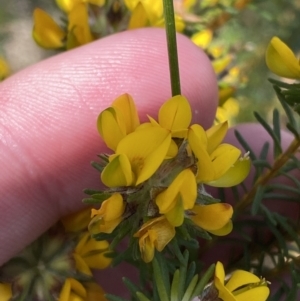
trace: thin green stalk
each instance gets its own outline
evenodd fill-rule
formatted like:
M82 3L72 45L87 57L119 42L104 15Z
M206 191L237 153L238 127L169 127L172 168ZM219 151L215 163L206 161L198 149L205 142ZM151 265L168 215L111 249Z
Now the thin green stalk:
M180 80L179 69L178 59L177 46L176 37L175 20L174 13L173 0L163 0L164 11L164 15L166 31L168 51L169 63L169 67L171 83L172 95L173 96L181 94Z

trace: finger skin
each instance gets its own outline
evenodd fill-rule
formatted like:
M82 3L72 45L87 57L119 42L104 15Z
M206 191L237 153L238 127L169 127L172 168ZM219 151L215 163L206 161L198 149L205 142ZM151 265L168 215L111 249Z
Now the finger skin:
M156 118L157 108L171 96L168 69L166 44L164 31L159 29L143 29L135 31L129 31L108 37L83 47L56 56L28 68L9 78L0 85L0 143L1 156L0 189L1 193L0 208L0 265L36 238L62 216L81 208L82 189L100 187L99 174L91 168L89 162L96 159L96 155L106 150L96 130L95 126L97 115L122 93L130 93L136 101L141 117L144 121L147 113ZM182 92L190 101L193 108L194 120L206 127L212 124L217 104L217 88L215 75L208 59L204 53L183 36L178 36L178 48L181 74Z

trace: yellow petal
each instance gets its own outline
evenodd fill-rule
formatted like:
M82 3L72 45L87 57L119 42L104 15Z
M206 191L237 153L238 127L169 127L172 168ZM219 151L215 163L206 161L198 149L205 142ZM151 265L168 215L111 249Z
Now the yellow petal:
M182 196L178 196L175 202L175 206L165 214L166 218L172 226L177 227L181 226L184 220L184 212L183 203L181 197Z
M267 48L266 55L266 63L269 69L274 73L280 76L288 78L296 79L300 79L300 67L299 62L290 48L277 37L273 37L269 44Z
M6 61L0 57L0 81L6 78L10 73L10 69Z
M83 230L86 229L90 221L90 212L91 208L87 207L79 211L64 217L61 220L66 232L78 232Z
M165 218L158 223L155 223L152 227L153 230L156 231L157 235L157 239L155 243L155 246L158 251L161 252L165 247L173 238L175 235L175 229Z
M91 276L93 275L88 265L82 257L78 254L74 253L73 256L73 257L75 261L76 270L81 272L81 273L85 274L89 276Z
M178 147L174 140L171 140L171 141L168 151L166 155L166 159L174 158L178 153Z
M119 193L115 193L108 199L103 202L99 210L92 209L91 214L92 219L88 227L90 233L95 234L102 232L107 233L111 233L118 225L122 220L122 216L125 210L125 205L122 197Z
M163 13L163 5L162 1L144 0L124 0L125 4L130 11L133 11L140 1L143 5L147 13L150 23L154 24L154 23L162 17Z
M157 238L157 234L155 231L151 230L150 230L142 236L139 241L139 245L142 258L146 263L151 262L154 256L155 249L154 244L154 242Z
M115 228L119 225L122 220L122 217L117 218L113 220L107 221L105 221L104 217L99 215L96 215L91 221L88 227L88 229L91 234L106 233L112 233Z
M215 285L219 293L218 296L221 300L226 301L237 301L237 300L233 294L227 290L225 286L221 284L220 280L216 277L215 277L214 281L214 285ZM248 299L247 301L249 301Z
M142 2L139 2L135 8L133 9L129 22L128 29L135 29L145 27L147 26L149 22L147 14Z
M70 40L67 44L68 49L70 49L80 45L83 45L93 41L93 38L90 30L88 13L87 9L87 5L84 3L79 3L69 12L68 17L69 24L68 25L68 32L72 33L71 34L71 37L75 38L79 45L75 44L75 45L70 43ZM67 39L70 39L69 35Z
M236 295L235 298L236 301L247 301L251 300L260 301L266 301L270 293L270 291L268 287L264 286L259 286L261 287L256 287L243 292L243 293Z
M33 32L33 37L37 44L42 47L48 49L55 49L60 48L64 46L64 41L66 34L46 12L36 7L33 14L34 23Z
M227 132L228 128L228 121L221 123L210 128L206 131L206 133L208 141L208 145L207 150L210 155L219 145L220 145L224 138Z
M231 187L240 184L248 175L250 171L251 165L251 161L248 159L238 159L234 165L229 168L222 176L214 181L208 182L205 184L215 187Z
M56 0L56 4L58 5L61 10L67 13L69 13L74 7L76 5L79 3L84 2L81 0Z
M236 270L232 275L229 280L226 284L226 288L231 291L233 291L245 285L260 282L260 278L253 274L249 272L242 270Z
M128 186L132 185L135 178L134 177L131 166L130 162L127 156L123 154L122 154L114 156L114 157L106 166L102 172L101 175L101 180L106 186L111 187Z
M212 61L212 63L214 70L217 73L215 74L220 74L222 72L228 67L231 62L232 59L230 55L226 55L226 56L220 58L216 60Z
M196 152L199 144L201 147L202 148L207 149L208 142L207 135L203 128L199 125L198 124L194 124L189 128L188 135L188 141L191 146L192 150Z
M207 29L205 29L193 35L192 35L191 39L195 44L203 49L206 49L211 42L212 40L213 34L211 30Z
M164 103L161 107L159 111L158 120L160 125L164 128L171 130L172 132L175 131L186 129L189 125L191 121L192 116L191 109L190 105L188 101L183 95L178 95L173 97Z
M192 211L195 214L190 217L195 224L207 231L212 231L220 229L224 227L228 223L232 216L233 212L232 206L226 203L216 203L218 204L202 205L195 205Z
M215 180L215 173L214 168L210 157L206 149L207 147L207 138L206 133L203 128L199 125L195 124L190 127L188 131L188 142L193 152L197 159L197 173L196 178L197 182L205 183L204 182Z
M94 300L101 301L107 301L107 299L105 297L105 293L103 289L96 283L92 282L88 282L90 283L85 283L84 285L87 292L87 296L85 301L96 301Z
M128 94L124 94L115 99L113 103L112 102L112 107L116 109L116 114L119 115L122 114L122 119L120 115L118 116L117 120L125 120L123 121L125 122L119 125L123 127L125 126L125 133L128 134L134 131L140 124L140 123L136 107L132 97Z
M190 169L186 169L181 172L178 175L169 186L169 187L158 195L155 200L157 205L159 208L159 212L163 214L168 212L174 208L179 200L179 198L182 203L182 209L186 210L193 208L197 195L197 184L195 180L195 176Z
M78 300L83 300L79 297L85 298L87 294L85 289L81 283L73 278L67 278L61 291L60 294L58 301L68 301L72 300L70 296L75 294L79 296Z
M226 101L227 100L231 97L232 97L236 89L233 87L230 86L226 87L219 87L218 93L219 99L219 106L222 106Z
M215 268L215 277L217 277L222 285L224 285L225 278L225 274L224 267L222 263L218 261Z
M229 221L226 225L221 228L217 230L211 230L207 231L214 235L219 236L225 236L229 234L229 232L230 234L233 228L233 225L232 220L229 220Z
M146 129L136 131L128 135L123 139L119 143L115 154L126 154L131 164L131 167L137 179L135 184L137 185L145 181L151 177L161 164L165 157L169 149L171 141L171 133L167 130L157 127L144 128Z
M111 197L103 202L99 210L92 208L91 212L91 216L94 217L95 215L99 215L104 216L106 221L110 221L115 219L119 217L123 214L125 209L125 205L121 194L119 193L114 193Z
M154 246L160 253L168 243L172 240L175 235L175 228L168 222L164 216L160 216L162 217L155 218L151 220L144 224L138 232L134 234L134 237L139 237L139 244L142 257L145 262L149 262L153 259L154 253Z
M228 144L221 144L214 150L210 156L213 165L214 171L215 172L214 179L217 179L224 175L229 169L229 168L233 166L240 156L241 152L240 150L232 145Z
M97 125L98 131L101 136L106 144L110 149L115 150L120 140L126 136L126 124L124 119L122 115L117 113L117 109L112 107L110 107L101 112L97 120Z
M12 295L11 285L7 283L0 283L0 301L9 301L11 299Z
M88 266L89 268L94 269L102 269L107 268L110 264L112 260L112 259L106 256L105 256L109 251L109 244L108 242L104 240L98 241L92 238L88 232L88 239L80 249L80 251L78 251L76 246L75 251L79 254Z

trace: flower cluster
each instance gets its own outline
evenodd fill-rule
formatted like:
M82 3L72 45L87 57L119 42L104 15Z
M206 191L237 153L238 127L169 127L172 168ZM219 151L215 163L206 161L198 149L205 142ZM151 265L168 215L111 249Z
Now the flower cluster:
M142 259L146 262L150 262L153 258L156 250L161 252L176 234L176 227L190 227L216 235L225 235L231 232L232 228L231 218L233 213L231 205L224 203L220 203L205 192L204 184L219 187L228 187L236 185L243 181L248 174L250 167L250 162L247 156L241 158L241 151L232 145L221 142L227 131L227 123L219 124L205 131L199 124L191 124L192 116L191 108L186 98L180 95L172 97L162 105L159 111L157 120L148 115L149 122L141 123L139 119L135 104L130 95L124 94L117 98L110 107L101 112L98 118L98 131L108 147L115 152L111 155L102 155L101 181L109 188L103 192L94 195L95 200L102 198L99 210L92 209L92 219L89 226L90 232L95 235L99 233L114 233L115 229L124 230L121 224L132 220L131 229L132 237L137 238Z
M87 228L88 223L90 219L90 207L79 212L72 214L64 218L36 241L24 249L23 251L0 268L0 286L0 301L17 300L45 300L72 301L76 300L87 301L98 300L105 301L104 291L94 280L91 269L105 269L110 265L111 259L107 255L111 252L107 241L97 241L91 238Z

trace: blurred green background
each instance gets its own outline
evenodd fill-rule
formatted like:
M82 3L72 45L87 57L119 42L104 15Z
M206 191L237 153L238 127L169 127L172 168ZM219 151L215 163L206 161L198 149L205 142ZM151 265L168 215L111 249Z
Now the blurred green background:
M233 123L245 122L254 120L252 112L257 111L266 118L270 120L273 107L280 107L276 100L271 86L266 79L271 76L276 77L268 72L264 60L265 49L272 36L276 35L289 45L296 53L300 48L299 30L300 26L300 0L253 0L241 11L237 13L223 26L216 31L216 37L234 53L236 62L242 72L248 79L248 84L237 90L236 96L240 108L239 113L234 119ZM4 57L10 66L13 73L56 53L53 51L45 50L36 45L31 36L32 24L32 13L35 7L39 7L45 10L58 20L62 15L56 5L54 0L0 0L0 56Z

